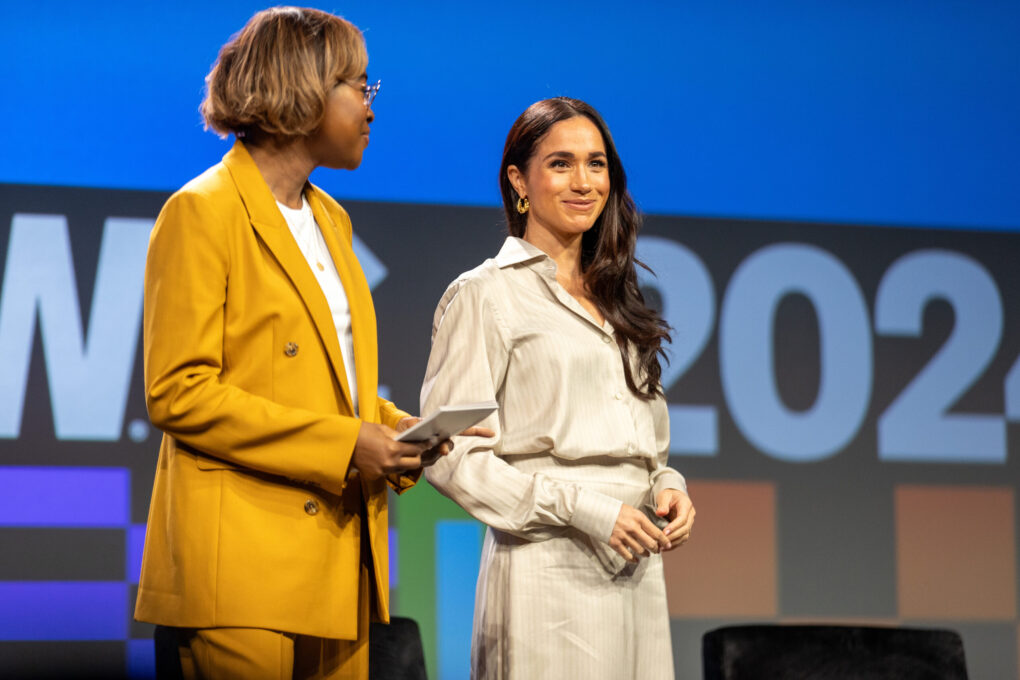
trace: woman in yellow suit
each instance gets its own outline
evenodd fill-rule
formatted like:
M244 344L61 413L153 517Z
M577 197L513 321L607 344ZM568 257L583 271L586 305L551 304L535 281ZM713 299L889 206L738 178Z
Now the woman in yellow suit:
M186 678L367 678L368 619L388 621L387 484L399 493L416 481L426 445L395 442L394 436L417 420L377 395L376 323L369 288L351 247L352 226L344 208L307 180L314 167L356 169L369 139L371 104L379 86L366 83L367 58L361 32L343 19L315 10L286 7L260 11L222 50L209 76L202 112L209 127L238 139L222 160L169 198L151 235L145 279L144 342L146 397L151 421L164 432L149 515L135 617L174 629Z

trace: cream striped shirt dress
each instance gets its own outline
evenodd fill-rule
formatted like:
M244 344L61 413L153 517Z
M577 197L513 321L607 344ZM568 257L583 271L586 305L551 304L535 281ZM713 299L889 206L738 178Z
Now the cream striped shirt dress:
M687 489L683 476L667 466L669 430L665 400L638 400L626 386L621 356L610 323L600 324L556 281L556 263L535 246L511 236L496 257L454 280L437 306L433 328L432 349L421 397L421 412L428 415L442 405L495 399L501 408L481 424L495 430L495 438L457 437L452 453L425 470L428 481L487 526L477 586L471 660L473 679L577 678L614 680L673 678L672 652L661 557L657 554L630 565L607 545L622 502L647 511L654 518L654 498L663 488Z

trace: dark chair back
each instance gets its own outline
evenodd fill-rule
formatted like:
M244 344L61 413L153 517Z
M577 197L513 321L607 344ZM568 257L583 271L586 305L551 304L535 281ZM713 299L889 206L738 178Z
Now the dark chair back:
M956 632L950 630L878 627L809 625L748 625L723 627L705 633L702 640L704 680L967 680L967 675L962 640Z
M371 623L369 635L369 680L427 680L427 676L422 641L418 624L413 619L393 616L390 624Z
M157 680L183 680L183 674L179 648L179 629L174 627L156 625L154 631L155 659L155 676Z

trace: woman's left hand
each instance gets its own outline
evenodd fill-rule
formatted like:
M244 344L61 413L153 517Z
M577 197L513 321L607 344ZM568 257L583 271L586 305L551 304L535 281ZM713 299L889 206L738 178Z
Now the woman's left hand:
M672 550L684 544L689 540L695 516L695 510L689 496L681 490L675 489L665 489L658 494L656 501L656 515L668 519L669 523L663 530L671 545L667 550Z
M418 417L409 416L403 418L399 421L394 429L398 432L402 432L408 429L422 420Z
M442 456L448 455L453 449L453 442L448 439L436 443L422 454L422 466L427 467L433 464ZM495 432L488 428L480 427L475 426L461 432L459 436L468 436L491 437L495 436ZM421 417L413 417L409 416L401 419L397 424L395 429L399 432L403 432L411 427L421 421Z

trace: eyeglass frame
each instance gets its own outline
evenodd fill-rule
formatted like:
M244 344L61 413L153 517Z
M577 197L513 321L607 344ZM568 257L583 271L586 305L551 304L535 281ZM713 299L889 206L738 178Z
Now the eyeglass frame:
M363 94L363 104L370 109L381 87L381 79L372 84L363 84L357 81L342 80L341 82L361 91Z

